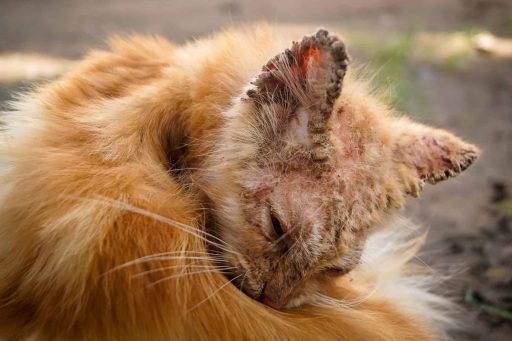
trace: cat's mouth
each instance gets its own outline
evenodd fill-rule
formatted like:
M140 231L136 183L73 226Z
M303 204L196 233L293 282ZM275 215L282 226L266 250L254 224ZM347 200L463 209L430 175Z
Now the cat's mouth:
M297 301L298 296L291 293L285 296L281 296L281 292L285 292L287 290L270 290L269 282L267 281L261 282L248 279L247 276L241 276L240 273L246 273L249 271L241 270L238 272L234 271L226 274L227 279L233 282L238 289L247 296L256 301L278 310L291 307L290 303ZM291 291L296 292L296 289Z
M296 307L306 303L312 295L317 293L322 283L333 280L346 275L356 268L360 262L360 251L354 254L350 254L347 260L338 266L332 266L324 268L313 277L308 277L309 281L300 280L290 288L273 281L272 278L262 281L247 275L252 272L240 265L232 272L226 273L226 277L243 293L247 296L274 309L281 310Z
M225 277L231 282L243 293L250 298L262 303L265 303L265 291L267 284L266 282L257 281L255 278L252 278L251 273L255 273L254 272L240 264L239 264L230 271L224 273Z
M243 287L243 283L239 283L238 287L244 294L253 299L270 307L278 310L286 307L286 302L276 300L266 293L267 283L263 283L260 288L258 292L256 293Z

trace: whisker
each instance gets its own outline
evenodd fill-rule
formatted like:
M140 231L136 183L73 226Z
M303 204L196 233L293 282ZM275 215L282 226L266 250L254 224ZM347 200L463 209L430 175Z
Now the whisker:
M210 269L206 269L208 270L204 270L189 272L183 273L165 277L147 285L146 288L150 288L153 287L158 284L169 280L186 276L207 273L221 273L223 272L214 270Z
M352 308L370 299L377 292L378 288L374 287L373 289L363 296L352 299L338 299L319 293L315 294L316 298L320 299L320 302L314 302L321 306L323 302L326 306L332 306L340 308L344 308L347 309Z
M179 168L172 168L173 171L177 171L194 170L205 170L204 168L190 167L183 167Z
M184 251L174 251L164 252L146 255L139 258L147 258L163 256L182 255L203 255L212 256L213 259L217 256L222 256L222 254L205 251L204 251L182 250Z
M142 215L151 218L155 220L177 228L194 236L210 244L215 246L224 251L238 255L241 255L237 252L226 248L225 246L230 246L225 241L205 231L196 229L196 228L190 226L160 215L134 206L130 204L98 195L96 199L75 197L73 196L68 196L75 199L95 201L103 203L108 203L112 206ZM198 231L207 236L218 241L218 242L213 242L197 232Z
M218 267L209 265L174 265L176 266L162 267L140 272L131 276L130 279L131 279L143 276L147 274L164 271L167 270L176 269L180 269L180 268L184 270L187 269L192 268L213 269L211 270L220 269L225 270L234 269L234 267L226 266L222 266Z
M240 289L243 290L243 285L246 278L250 270L246 270L244 274L240 285Z
M130 266L142 263L154 261L165 260L192 260L215 261L221 261L224 259L220 258L197 256L157 256L151 255L143 257L130 261L129 261L113 268L104 273L102 276L106 275L115 271L117 271Z
M188 313L195 309L210 299L224 288L235 280L242 276L243 275L239 275L228 281L222 285L212 293L209 295L204 299L195 305L186 312Z
M155 256L175 255L185 254L183 255L190 254L194 254L199 255L203 254L208 255L220 255L222 254L207 252L209 251L201 251L187 250L184 250L180 251L173 251L163 252L159 253L151 254L141 257L142 258L150 257Z
M207 242L219 247L223 244L218 244L211 241L207 239L195 231L200 231L201 233L222 243L226 245L225 241L205 231L197 229L193 227L188 225L160 215L140 208L127 203L118 201L108 198L99 196L103 199L114 204L117 204L119 208L125 209L132 212L149 217L172 226L174 225L182 230L191 234ZM228 252L231 250L223 250Z

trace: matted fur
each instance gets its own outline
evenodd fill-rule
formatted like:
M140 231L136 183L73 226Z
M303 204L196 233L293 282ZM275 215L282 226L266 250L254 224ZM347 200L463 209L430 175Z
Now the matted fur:
M208 253L205 238L222 250L226 242L204 233L209 214L203 189L210 180L191 169L178 169L181 164L207 167L218 130L232 113L228 109L269 58L283 50L293 38L283 31L262 25L249 30L229 31L177 48L161 38L112 39L112 52L93 52L74 70L61 79L19 98L5 115L6 127L1 135L0 278L0 335L7 339L68 340L186 340L190 339L237 340L359 339L364 340L427 340L441 336L446 325L446 300L425 289L426 277L408 269L407 265L422 241L398 237L409 232L406 228L385 229L370 237L363 253L362 264L335 282L325 283L307 304L282 311L275 310L247 296L228 281L222 272L225 268L214 268L217 253ZM343 89L352 102L375 111L388 111L384 107L368 98L364 88L353 79ZM174 177L169 175L169 150L187 147L185 158L172 166L177 169ZM411 180L404 191L417 195L419 184ZM403 119L389 129L398 129L409 122Z

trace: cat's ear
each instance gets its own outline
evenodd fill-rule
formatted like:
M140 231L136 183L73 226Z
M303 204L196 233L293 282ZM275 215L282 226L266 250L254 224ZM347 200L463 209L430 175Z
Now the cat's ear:
M290 48L272 58L263 67L260 73L252 83L253 87L247 91L247 96L259 104L270 103L288 106L301 105L313 113L320 115L325 120L329 117L335 100L340 94L343 79L345 75L348 63L348 58L344 43L335 36L331 35L325 30L319 30L316 34L304 37L300 42L294 42Z
M477 147L466 142L445 130L432 128L421 124L414 123L405 119L400 119L393 128L394 140L394 155L395 159L402 167L403 173L412 175L414 179L409 178L407 192L416 197L425 181L434 184L438 182L458 175L473 163L480 153Z

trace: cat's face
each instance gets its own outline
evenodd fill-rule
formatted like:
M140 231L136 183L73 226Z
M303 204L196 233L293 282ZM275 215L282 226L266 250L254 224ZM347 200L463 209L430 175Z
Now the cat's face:
M407 194L417 195L425 180L433 183L454 175L469 165L479 151L448 133L412 123L395 117L382 105L349 80L342 85L348 62L343 43L322 30L314 36L305 38L288 50L270 60L245 93L227 114L220 145L209 169L210 195L214 203L219 236L225 243L224 261L236 269L233 273L239 287L249 295L277 308L297 305L318 288L318 283L349 272L358 264L367 235L384 221L391 209L402 206Z

